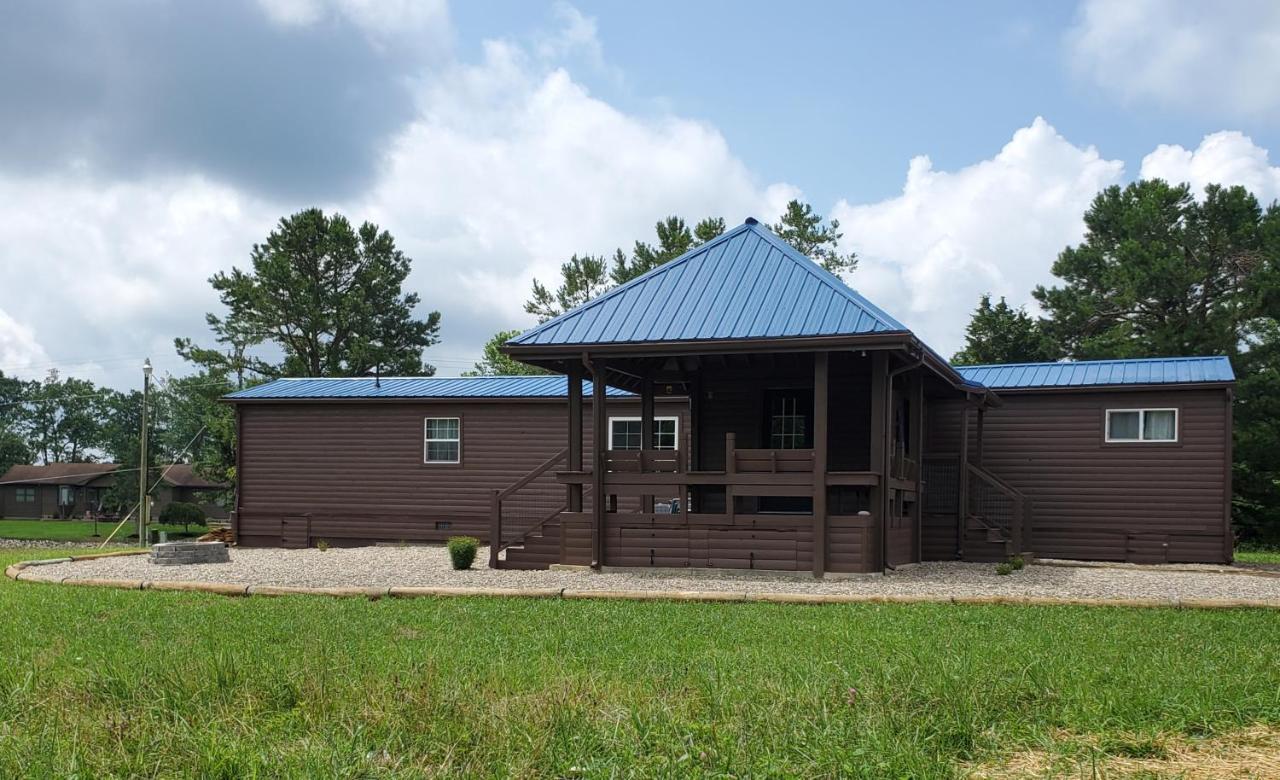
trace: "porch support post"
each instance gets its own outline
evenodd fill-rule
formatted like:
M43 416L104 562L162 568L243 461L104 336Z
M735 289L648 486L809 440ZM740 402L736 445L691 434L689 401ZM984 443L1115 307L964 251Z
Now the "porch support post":
M584 371L582 366L575 363L569 366L567 371L568 393L568 438L567 447L568 455L567 470L579 472L583 471L583 404L582 383ZM581 513L583 505L583 484L568 484L568 512Z
M969 460L970 439L969 435L971 411L971 406L966 396L961 416L960 446L959 461L958 490L957 557L963 560L965 531L968 514L969 476L968 472Z
M909 453L915 464L915 500L913 504L912 519L916 537L916 562L923 561L923 529L922 522L923 500L923 488L922 481L925 416L923 371L919 369L911 373L910 420L910 448Z
M888 461L888 412L887 386L888 376L888 354L877 349L871 355L870 394L871 403L869 431L870 445L870 469L878 474L878 480L870 494L870 509L879 529L879 540L869 548L878 552L868 554L868 560L864 561L864 568L868 571L884 570L886 562L883 553L886 547L886 535L888 531L887 512L889 484Z
M827 529L827 492L826 481L828 462L828 416L829 352L816 352L814 356L814 423L813 496L812 500L813 518L813 573L816 579L825 575Z
M980 406L977 410L977 420L976 443L975 464L980 467L983 467L984 440L984 427L985 409Z
M591 363L593 391L593 502L592 566L598 569L603 565L605 554L605 526L607 501L605 494L605 473L606 449L608 445L606 402L605 366L603 361L597 359Z
M645 377L641 382L641 470L644 471L645 461L649 454L654 448L653 444L655 431L654 408L654 394L652 378ZM640 511L647 514L654 511L654 497L651 493L640 496Z

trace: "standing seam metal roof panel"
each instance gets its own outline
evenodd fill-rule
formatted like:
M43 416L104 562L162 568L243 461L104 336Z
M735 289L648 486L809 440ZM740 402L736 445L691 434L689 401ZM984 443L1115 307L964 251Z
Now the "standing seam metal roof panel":
M227 400L287 399L353 399L550 398L567 397L567 377L554 375L531 376L469 377L453 378L437 377L383 378L377 383L374 378L308 378L280 379L226 395ZM632 393L609 386L605 393L610 397L630 397ZM590 381L583 381L583 396L590 396L592 389Z
M1228 358L1221 356L1204 357L1180 357L1046 363L999 364L954 367L967 381L979 383L993 390L1032 388L1113 386L1159 384L1184 384L1233 382L1235 377Z
M887 331L906 332L907 328L755 221L751 220L711 241L509 341L513 345L558 345L817 336L838 334L853 335Z

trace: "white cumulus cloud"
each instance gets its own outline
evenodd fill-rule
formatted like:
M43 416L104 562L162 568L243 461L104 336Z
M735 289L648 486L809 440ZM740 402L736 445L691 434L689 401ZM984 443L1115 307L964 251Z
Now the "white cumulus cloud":
M1236 185L1243 186L1255 195L1264 205L1280 198L1280 168L1270 165L1268 151L1258 146L1248 137L1237 131L1223 131L1207 135L1195 149L1190 150L1178 145L1161 145L1143 159L1140 171L1141 178L1160 178L1175 183L1189 183L1196 194L1200 195L1207 184Z
M1083 237L1083 212L1099 190L1122 180L1123 163L1103 158L1095 148L1074 146L1043 119L1039 118L1017 132L995 157L952 172L936 171L926 156L911 160L902 195L876 203L858 205L840 201L831 215L841 220L847 246L857 251L861 259L851 283L907 325L946 356L963 345L963 327L982 292L1005 296L1014 304L1028 303L1032 286L1051 280L1049 268L1061 249Z
M1128 102L1141 101L1195 111L1212 110L1229 112L1236 116L1280 116L1280 5L1272 0L1233 0L1229 2L1203 2L1199 0L1085 0L1066 40L1068 56L1078 72L1098 87Z

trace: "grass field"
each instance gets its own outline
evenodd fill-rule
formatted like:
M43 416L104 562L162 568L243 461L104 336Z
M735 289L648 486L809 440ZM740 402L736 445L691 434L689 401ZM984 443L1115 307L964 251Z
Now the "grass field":
M95 523L81 520L31 520L5 519L0 521L0 538L31 540L77 541L94 541ZM183 526L175 526L151 523L148 528L164 531L172 535L181 535L185 532ZM110 534L116 523L99 522L96 526L97 532L104 538ZM118 534L117 538L127 535L136 535L136 524L131 520ZM186 532L192 535L200 535L208 531L204 526L191 525Z
M1235 557L1238 562L1249 563L1280 564L1280 548L1270 547L1242 546L1235 551Z
M937 605L821 606L487 599L333 600L315 597L251 598L65 587L0 581L0 776L401 777L442 776L777 776L950 777L972 762L989 762L1031 748L1086 765L1107 756L1160 755L1169 740L1237 732L1254 724L1280 725L1280 616L1275 612ZM0 563L59 552L7 550Z

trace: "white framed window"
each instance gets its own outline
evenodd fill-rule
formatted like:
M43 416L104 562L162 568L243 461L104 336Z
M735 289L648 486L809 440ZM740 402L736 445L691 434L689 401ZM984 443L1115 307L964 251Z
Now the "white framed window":
M640 450L642 441L642 422L640 417L609 417L609 450ZM659 450L678 450L678 417L654 417L654 435L653 448Z
M1178 410L1174 408L1144 408L1140 409L1106 409L1106 423L1105 442L1110 443L1131 443L1176 442L1178 438Z
M450 418L426 418L424 422L424 462L430 464L460 464L460 418L452 417Z

